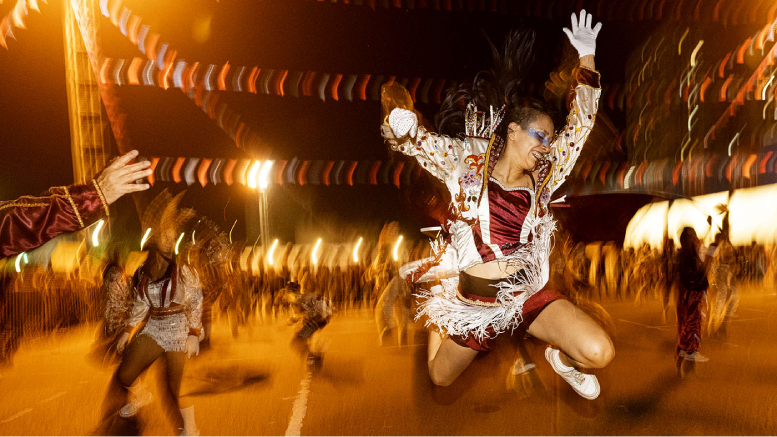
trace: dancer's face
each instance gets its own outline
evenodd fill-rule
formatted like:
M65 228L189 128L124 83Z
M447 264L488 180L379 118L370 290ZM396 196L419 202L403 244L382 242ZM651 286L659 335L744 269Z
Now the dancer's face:
M518 165L524 170L530 171L534 169L537 163L542 157L550 151L550 145L553 139L554 125L550 117L544 114L541 114L528 124L526 129L513 122L508 125L508 138L506 146L517 158Z
M163 254L169 258L171 258L173 254L175 246L176 240L176 230L173 228L166 228L161 231L157 236L157 240L156 241L158 250Z

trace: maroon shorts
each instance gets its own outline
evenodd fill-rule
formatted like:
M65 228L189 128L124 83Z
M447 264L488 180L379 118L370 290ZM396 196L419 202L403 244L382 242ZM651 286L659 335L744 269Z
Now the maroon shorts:
M566 300L567 298L559 292L552 290L542 290L529 298L524 304L522 312L522 321L518 329L519 332L525 332L528 328L547 305L556 300ZM467 282L476 284L485 280L462 273L460 280L459 298L466 301L488 303L492 303L496 302L496 297L484 296L467 293L461 290L461 284ZM458 336L450 336L451 340L462 346L470 348L477 351L486 351L490 350L488 343L489 337L479 341L471 333L468 337ZM488 332L490 338L494 338L493 330L489 327ZM498 281L488 281L490 282L499 282Z

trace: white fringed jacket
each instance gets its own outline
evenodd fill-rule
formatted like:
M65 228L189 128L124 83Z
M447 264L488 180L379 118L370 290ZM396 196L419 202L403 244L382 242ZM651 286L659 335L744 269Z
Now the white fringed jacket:
M601 92L598 72L581 67L576 70L575 93L567 120L567 124L552 143L549 160L536 183L536 190L523 187L506 189L490 175L505 143L491 132L496 126L489 126L488 114L467 122L467 135L487 134L485 138L472 136L458 139L437 135L418 126L414 113L409 119L394 111L389 119L389 128L383 128L383 135L391 149L416 158L423 168L445 184L451 196L451 216L446 224L449 236L447 241L433 246L434 257L405 265L400 273L419 283L439 279L456 279L459 273L477 264L495 260L506 261L526 272L520 284L507 284L497 298L506 304L520 294L520 302L514 302L518 311L526 299L543 288L548 278L548 261L554 224L548 209L552 193L562 185L571 171L594 124ZM411 133L397 139L394 132L407 132Z

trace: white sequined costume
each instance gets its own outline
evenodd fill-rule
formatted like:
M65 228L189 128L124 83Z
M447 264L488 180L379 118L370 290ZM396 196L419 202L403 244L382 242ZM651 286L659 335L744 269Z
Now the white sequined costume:
M142 272L135 288L136 296L128 326L135 327L144 320L148 319L145 325L138 335L148 335L161 347L167 352L181 352L185 351L187 337L191 334L199 337L202 327L201 320L203 305L203 296L197 272L187 266L172 267L177 270L169 277L164 277L157 281L153 282L148 281L147 288L143 290L143 277Z
M452 138L435 134L420 126L413 112L397 108L392 111L381 132L391 149L415 158L422 168L445 184L451 197L449 220L445 223L447 239L433 242L433 256L402 266L400 275L419 283L440 280L441 285L420 292L423 302L419 305L417 317L428 316L427 323L436 325L445 333L466 338L471 335L480 340L517 327L522 321L523 305L528 299L542 290L549 278L549 260L555 223L548 208L552 195L567 179L594 124L601 92L598 72L580 66L576 71L576 84L567 123L550 146L550 151L534 190L520 187L530 194L530 203L522 223L515 230L515 244L501 244L494 236L494 218L490 209L488 181L501 185L492 176L493 168L504 147L504 141L494 132L501 121L502 112L492 110L480 114L474 106L467 109L466 138ZM459 291L459 274L473 266L492 260L506 262L522 274L508 276L499 283L496 301L489 304L479 304L463 297Z

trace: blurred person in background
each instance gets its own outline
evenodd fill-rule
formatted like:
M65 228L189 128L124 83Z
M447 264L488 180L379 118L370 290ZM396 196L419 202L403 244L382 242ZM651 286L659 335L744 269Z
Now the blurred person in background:
M717 253L711 263L710 272L711 283L710 292L714 293L710 298L710 311L708 325L708 333L726 337L726 319L734 317L739 303L739 292L735 277L736 261L734 249L726 234L720 232L715 237L715 244L718 248Z
M210 346L213 317L213 309L215 303L229 286L233 272L230 264L231 250L228 234L212 221L201 216L191 229L193 243L184 245L185 254L179 259L186 259L188 265L192 266L197 273L203 293L203 306L202 319L203 331L201 346L206 348Z
M404 251L402 251L402 260L393 260L392 254L394 245L399 242L400 230L398 222L392 221L384 226L379 237L378 254L373 264L376 274L376 291L378 295L375 311L375 318L379 334L379 344L383 344L384 338L389 331L397 330L398 343L401 347L403 333L407 331L407 326L410 316L410 305L411 293L410 288L404 279L398 276L398 267L404 259Z
M96 363L111 363L116 359L115 348L123 332L132 311L132 303L135 298L133 291L131 273L128 277L126 269L128 250L121 242L114 242L109 245L102 277L101 300L103 304L102 318L90 356Z
M737 281L738 266L736 259L736 251L729 238L730 227L728 206L724 204L720 204L715 207L723 215L721 231L716 235L714 244L717 248L716 254L711 263L710 272L711 283L710 291L714 292L714 297L710 296L710 311L708 325L708 332L712 335L716 335L725 338L727 334L727 327L726 320L735 317L740 297Z
M298 328L292 337L291 347L308 365L321 366L324 352L321 341L313 337L327 325L332 314L330 304L322 298L320 292L307 281L303 281L302 286L295 282L289 282L286 287L286 300L290 304L292 312L290 323L298 323Z
M117 350L124 355L115 376L118 381L129 392L129 401L119 412L121 417L132 417L144 406L152 402L154 396L137 381L142 372L164 354L166 358L167 380L170 393L177 402L183 421L183 435L200 435L194 417L194 405L189 397L180 396L185 360L199 353L199 340L202 329L201 321L203 296L197 272L188 266L176 264L174 250L179 230L183 224L194 216L194 210L178 210L182 192L173 199L166 189L150 203L143 216L144 228L152 228L147 259L138 269L132 280L135 297L131 314L124 333L118 341ZM129 342L131 333L136 333Z
M702 312L705 302L706 291L709 285L707 275L711 259L708 249L700 242L694 229L686 226L682 231L680 237L680 248L678 252L678 263L679 289L677 299L677 318L678 330L676 350L676 364L681 377L684 373L683 360L693 362L705 362L709 359L698 352L701 338Z

